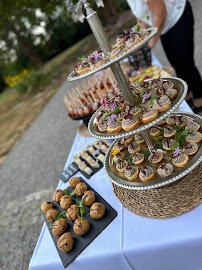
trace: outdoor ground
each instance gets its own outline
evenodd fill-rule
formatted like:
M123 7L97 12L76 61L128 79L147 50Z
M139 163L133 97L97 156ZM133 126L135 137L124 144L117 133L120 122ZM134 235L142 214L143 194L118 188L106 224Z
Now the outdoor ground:
M63 168L79 124L68 117L63 104L63 96L67 91L73 87L75 83L71 84L66 81L65 77L72 68L72 64L68 68L64 77L58 77L58 82L54 87L51 83L46 90L35 96L22 101L21 105L14 104L11 110L11 119L20 108L20 107L25 109L19 113L19 118L11 123L13 126L16 120L17 128L23 122L22 128L18 130L13 135L14 130L10 129L11 124L7 124L9 117L4 119L4 128L1 128L2 118L0 118L0 130L1 135L0 144L0 148L3 146L2 135L9 140L23 133L23 135L15 145L0 166L0 182L1 186L0 193L2 203L0 206L1 223L0 236L0 269L5 270L22 270L27 269L43 224L43 220L39 209L42 201L50 198L58 183L58 176ZM200 0L191 1L196 22L195 29L195 42L196 44L195 57L197 65L202 74L201 48L202 40L202 23L200 15L202 12L202 6ZM159 44L154 49L155 53L164 66L168 66L168 63ZM85 41L85 47L88 48L91 43ZM66 60L71 58L72 54L64 58ZM0 98L0 113L2 109L2 103ZM24 122L28 117L29 112L29 117L30 121ZM58 84L62 84L57 91ZM24 132L28 125L30 127Z

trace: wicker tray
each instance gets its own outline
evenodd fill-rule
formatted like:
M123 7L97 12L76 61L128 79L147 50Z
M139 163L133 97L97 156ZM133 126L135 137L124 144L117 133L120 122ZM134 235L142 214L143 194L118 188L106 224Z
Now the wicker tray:
M138 215L152 218L156 218L160 219L173 217L181 215L193 209L199 205L202 201L202 163L200 163L193 171L184 177L177 181L165 186L158 188L154 189L140 190L134 190L123 188L113 183L113 189L114 193L124 207Z

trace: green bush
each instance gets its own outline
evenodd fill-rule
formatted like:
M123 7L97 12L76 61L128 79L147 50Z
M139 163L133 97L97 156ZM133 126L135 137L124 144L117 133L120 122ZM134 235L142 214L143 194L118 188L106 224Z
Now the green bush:
M32 94L40 91L42 86L47 85L51 80L54 76L49 73L46 74L38 71L34 71L32 72L27 74L24 78L22 82L15 86L16 90L22 94L28 93L26 94Z

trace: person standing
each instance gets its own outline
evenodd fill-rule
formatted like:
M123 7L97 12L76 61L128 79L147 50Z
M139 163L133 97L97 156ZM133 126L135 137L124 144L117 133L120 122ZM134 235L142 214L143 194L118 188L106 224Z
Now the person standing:
M195 113L202 111L202 83L200 75L195 65L194 58L194 19L191 6L189 2L185 0L127 0L130 7L137 20L141 20L139 24L141 28L154 27L158 27L159 29L158 33L149 41L150 48L153 48L159 38L160 38L163 47L169 61L174 68L178 77L183 79L187 82L189 90L186 100L191 102L193 97L193 109ZM145 18L149 15L149 19Z

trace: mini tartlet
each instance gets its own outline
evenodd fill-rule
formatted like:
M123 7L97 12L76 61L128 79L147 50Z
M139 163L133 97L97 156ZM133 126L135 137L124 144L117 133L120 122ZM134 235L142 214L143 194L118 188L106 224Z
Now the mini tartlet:
M116 163L116 169L120 172L124 172L125 169L128 165L128 161L124 160L118 159Z
M160 162L163 158L163 153L161 152L156 151L152 151L149 157L148 158L149 161L155 164Z
M149 128L149 131L152 137L159 136L161 133L160 129L156 126L153 126Z
M131 154L133 154L140 151L141 149L141 148L140 144L133 142L129 144L128 147L128 152Z
M144 166L140 169L139 178L143 181L149 181L153 179L155 175L155 171L153 170L154 169L148 166Z
M141 114L141 121L145 124L155 119L158 115L158 111L154 108L147 108L143 110L142 110L140 114Z
M188 123L189 119L187 116L183 115L178 115L177 118L176 125L181 127L185 127Z
M139 144L144 142L144 139L142 135L140 134L142 133L136 133L134 136L134 140L136 143L140 143Z
M157 168L157 172L160 176L161 177L165 177L171 174L172 174L173 170L173 167L171 163L163 163Z
M188 155L184 153L180 153L179 155L175 156L173 156L172 161L173 164L177 167L182 167L186 165L188 163L189 159Z
M138 118L131 114L126 115L123 119L122 124L123 131L124 130L129 131L134 129L134 128L138 127L138 126L140 122Z
M192 143L187 143L184 145L183 152L188 155L192 155L196 153L197 152L199 148L197 144L198 143L190 142Z
M172 138L176 133L176 129L172 126L168 126L164 128L164 137L167 138Z
M169 151L171 147L173 144L174 142L175 144L175 140L171 138L168 138L164 140L162 144L164 149L168 151Z
M139 169L137 167L131 166L127 166L125 169L124 174L127 179L127 180L131 181L137 178L139 174Z
M145 160L143 159L145 159L143 154L139 152L134 153L136 154L132 154L132 161L135 165L140 164Z
M200 132L196 131L192 132L188 133L189 134L185 137L186 141L186 142L191 143L191 142L198 143L200 142L202 138L202 134Z
M177 116L175 115L171 115L167 117L166 120L167 124L170 125L175 125L177 120Z
M132 135L130 135L122 138L122 142L125 144L129 144L130 143L134 140L134 136Z
M171 101L167 95L163 95L154 100L153 104L153 108L157 109L159 111L157 112L161 112L164 111L170 107L171 103Z

